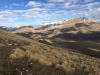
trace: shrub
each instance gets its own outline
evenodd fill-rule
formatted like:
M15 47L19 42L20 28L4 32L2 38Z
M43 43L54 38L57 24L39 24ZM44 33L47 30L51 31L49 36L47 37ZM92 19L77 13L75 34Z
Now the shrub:
M8 57L12 59L17 59L17 58L16 54L12 54Z
M10 56L10 58L14 59L12 58L14 58L18 59L16 58L24 58L26 54L25 52L18 48L16 48L16 50L15 48Z
M29 57L29 61L38 61L39 59L39 54L35 53L36 54L32 55Z
M0 47L6 46L4 44L0 44Z

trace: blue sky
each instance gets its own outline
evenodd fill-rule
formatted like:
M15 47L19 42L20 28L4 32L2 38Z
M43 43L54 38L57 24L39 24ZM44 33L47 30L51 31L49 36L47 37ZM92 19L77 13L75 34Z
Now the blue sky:
M36 26L40 25L45 22L50 22L60 20L71 18L75 18L84 17L91 18L95 20L100 21L100 0L0 0L0 26L9 26L26 25L31 25Z

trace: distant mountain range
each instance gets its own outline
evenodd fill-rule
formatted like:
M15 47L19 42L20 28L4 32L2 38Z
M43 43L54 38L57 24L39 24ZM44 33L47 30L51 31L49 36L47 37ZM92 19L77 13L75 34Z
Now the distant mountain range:
M19 25L21 26L10 27L4 26L0 26L0 29L3 30L8 31L13 33L17 33L28 32L33 32L34 31L34 27L30 25Z
M41 26L37 28L32 27L34 26L28 25L27 26L25 25L14 27L12 27L0 26L0 29L11 32L11 33L15 33L21 35L32 39L47 38L57 38L55 37L70 39L76 38L80 39L81 38L90 39L99 38L100 36L100 23L93 20L89 18L73 18L65 20L64 20L52 22L45 23L41 24Z

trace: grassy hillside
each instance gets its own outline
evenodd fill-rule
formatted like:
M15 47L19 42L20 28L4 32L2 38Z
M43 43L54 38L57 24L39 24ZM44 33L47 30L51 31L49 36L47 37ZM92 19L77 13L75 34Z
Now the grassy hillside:
M53 44L58 45L56 46L61 47L65 49L65 48L70 50L76 52L83 54L85 54L93 57L100 58L100 40L98 39L94 39L90 40L92 39L88 40L75 39L71 40L73 39L67 39L57 38L55 39L51 39L53 40Z
M95 58L91 57L81 54L70 51L67 49L63 49L59 47L55 47L53 46L47 45L33 41L29 39L25 38L24 37L9 33L5 32L0 30L0 74L3 75L36 75L100 75L100 59Z

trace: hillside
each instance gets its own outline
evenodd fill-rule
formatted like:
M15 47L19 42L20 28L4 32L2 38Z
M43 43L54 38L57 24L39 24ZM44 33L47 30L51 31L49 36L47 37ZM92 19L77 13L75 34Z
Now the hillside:
M27 38L25 38L21 36L3 31L0 30L0 74L3 75L100 75L100 59L95 58L87 56L87 55L80 54L75 52L73 52L67 49L63 49L59 47L56 47L48 45L43 44Z
M26 33L23 28L21 32L20 30L15 32L16 31L11 31L13 32L20 35L33 39L47 38L49 39L53 38L57 38L72 39L99 39L100 35L100 23L88 18L74 18L70 19L58 21L47 23L43 23L40 27L36 28L32 31L30 31ZM31 30L30 28L29 30Z
M43 24L40 28L37 28L37 33L38 31L37 35L38 33L45 34L45 36L43 35L40 37L49 38L53 38L57 36L58 37L62 38L71 39L71 38L74 39L72 38L76 39L74 38L78 39L76 38L81 39L89 39L87 38L91 39L89 38L93 39L92 38L94 39L92 35L95 35L95 37L95 38L98 37L96 38L100 37L100 36L97 36L96 35L99 34L100 34L100 23L97 22L91 19L87 18L74 18L70 19L59 21L56 23L55 22L52 24L45 24L47 25ZM85 38L84 36L85 34Z
M8 28L7 30L13 33L15 33L22 36L32 39L36 40L36 41L40 39L47 39L51 41L54 46L65 48L69 48L72 51L88 55L93 57L100 58L100 51L99 53L100 49L100 23L88 18L73 18L65 20L64 20L52 22L45 23L41 24L41 26L37 28L34 28L34 27L30 25L26 26L25 25L11 28ZM6 29L8 27L2 27L2 29Z
M37 28L32 27L34 26L28 25L24 25L17 27L9 27L1 26L0 29L11 32L11 33L15 33L32 39L49 38L47 39L56 38L71 39L99 39L100 37L100 23L88 18L72 18L70 19L69 19L58 21L45 23L41 24L41 26Z
M10 27L4 26L0 26L0 30L2 30L14 33L21 33L34 32L35 30L33 26L29 25L21 25L17 26Z
M35 40L42 39L50 39L48 40L52 41L53 45L60 46L58 47L68 48L72 51L78 52L79 53L83 53L87 55L95 57L100 58L100 44L99 46L100 42L100 23L88 18L74 18L70 19L64 20L54 22L44 23L40 26L41 27L36 28L34 32L22 33L15 33L20 35L22 36L26 36L24 37L30 38Z
M16 33L21 33L34 32L35 31L34 27L30 25L25 25L17 27L15 29L11 28L13 29L9 32Z

